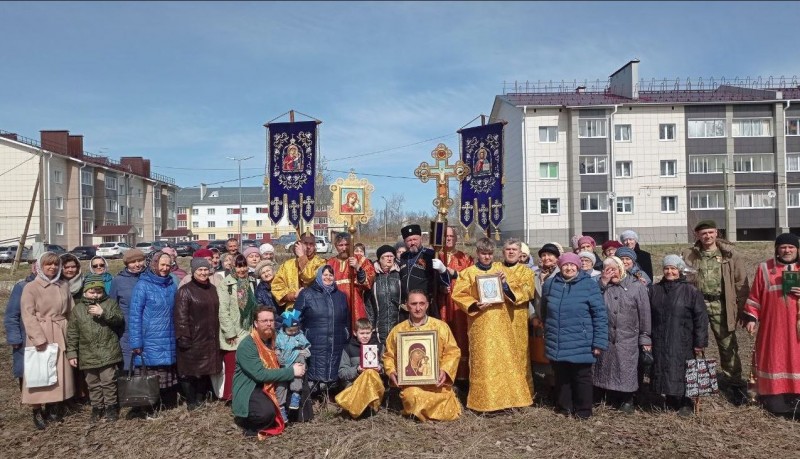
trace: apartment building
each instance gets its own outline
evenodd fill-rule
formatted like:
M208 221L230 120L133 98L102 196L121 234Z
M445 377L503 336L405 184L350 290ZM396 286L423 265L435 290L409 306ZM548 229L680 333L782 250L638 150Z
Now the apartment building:
M26 242L47 242L68 248L114 241L133 243L160 238L163 231L176 227L176 186L173 179L151 172L149 159L138 157L123 157L118 161L83 151L83 135L71 135L67 130L41 131L38 141L9 132L0 130L0 192L3 197L3 212L0 221L0 241L17 242L22 235L38 178L39 182Z
M535 246L550 241L567 242L574 233L590 235L600 242L615 238L625 229L636 229L643 243L693 242L692 227L701 220L714 219L730 240L768 240L783 232L800 230L800 91L797 80L671 81L639 80L639 60L633 60L612 74L606 82L584 85L515 83L495 98L490 120L505 120L505 219L500 228L505 236L521 237Z

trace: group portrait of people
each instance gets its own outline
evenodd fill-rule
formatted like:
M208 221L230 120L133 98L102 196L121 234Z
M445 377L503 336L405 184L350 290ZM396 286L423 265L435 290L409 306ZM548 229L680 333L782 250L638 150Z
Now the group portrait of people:
M710 329L719 350L717 371L720 388L735 406L754 398L770 413L797 419L800 408L800 283L788 284L786 272L800 271L800 238L781 233L751 279L736 246L722 238L715 222L707 219L694 227L695 245L656 261L640 247L638 234L631 229L598 247L593 237L577 235L567 244L545 243L533 255L528 244L513 237L500 242L486 237L476 240L472 256L457 248L457 229L448 226L442 250L426 247L419 224L402 227L400 243L378 247L373 258L345 232L334 237L336 255L326 260L317 254L315 236L305 232L293 246L293 257L278 265L271 244L241 249L236 239L229 240L224 250L200 249L192 255L189 273L179 267L175 250L168 247L147 255L134 248L123 255L124 270L112 276L105 258L93 257L86 274L73 254L42 253L26 278L14 286L6 312L5 325L23 405L31 406L34 428L42 430L61 420L71 403L90 403L90 423L114 422L121 416L117 381L121 375L159 375L159 404L128 409L126 418L158 417L161 410L184 406L191 412L212 399L227 402L243 435L261 438L279 434L291 423L311 420L315 401L335 402L346 416L358 419L373 415L394 396L404 415L422 421L453 421L466 410L496 414L527 407L543 395L557 412L578 419L591 418L593 407L604 402L625 415L635 412L644 387L681 418L695 415L695 401L686 395L686 361L704 356ZM24 352L43 352L57 344L56 383L29 388ZM743 375L742 358L736 332L741 328L756 336L751 375Z

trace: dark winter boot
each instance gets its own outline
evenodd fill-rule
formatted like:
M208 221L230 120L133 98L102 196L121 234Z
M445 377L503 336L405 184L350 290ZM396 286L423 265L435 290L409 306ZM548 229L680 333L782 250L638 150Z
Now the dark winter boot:
M33 421L35 426L37 430L45 430L46 425L45 417L42 408L33 408Z
M46 419L48 423L57 423L62 420L61 407L61 403L54 403L50 404L46 404L45 407L46 415Z
M92 409L90 417L90 424L95 424L100 420L102 419L104 410L103 411L103 407L92 407Z
M117 404L106 406L104 415L107 422L116 422L119 418L119 407Z

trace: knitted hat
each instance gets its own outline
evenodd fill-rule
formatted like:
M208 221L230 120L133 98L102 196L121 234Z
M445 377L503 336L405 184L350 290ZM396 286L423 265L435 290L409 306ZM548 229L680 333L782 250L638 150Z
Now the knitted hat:
M541 257L543 253L548 253L552 254L556 257L557 257L561 256L561 252L559 250L557 246L551 243L545 243L538 252L539 257Z
M698 222L698 224L694 227L694 231L699 231L710 228L715 229L717 228L717 223L713 220L705 220Z
M268 243L264 243L259 247L259 251L262 255L266 253L274 253L275 249L272 245Z
M125 251L123 255L123 263L126 264L136 261L142 260L146 259L144 253L140 250L136 248Z
M251 254L256 254L260 256L260 252L258 248L250 246L251 247L246 248L242 253L245 257L246 258Z
M775 247L776 249L782 245L792 245L796 247L800 248L800 239L795 235L791 233L783 233L778 236L775 241Z
M602 244L602 249L604 253L608 248L612 247L618 249L623 246L620 242L613 240L609 241L607 241Z
M616 256L610 256L605 259L603 263L604 266L612 265L617 268L620 272L620 279L624 278L627 274L625 269L624 264L620 258Z
M683 271L686 267L684 260L679 256L674 254L670 254L665 256L662 263L662 267L673 266L679 270Z
M196 270L204 267L210 269L211 269L211 265L209 261L202 257L196 257L191 259L190 264L191 269L191 273L194 274Z
M582 237L578 239L578 249L585 244L589 244L593 247L597 246L595 241L592 237L588 236L582 236Z
M588 251L580 251L582 252L578 253L579 258L587 258L591 260L593 265L597 260L595 253Z
M616 250L615 255L617 257L621 259L623 257L627 257L634 261L635 263L637 260L637 256L634 250L630 248L626 247L621 247Z
M291 327L299 325L299 321L300 315L299 311L295 309L288 309L281 314L281 324L285 327Z
M83 288L83 293L89 289L94 288L101 288L105 293L105 282L102 275L92 274L88 274L84 279Z
M401 234L404 240L405 239L410 236L417 235L421 235L422 233L420 225L412 224L413 225L408 225L402 228L401 229Z
M200 249L196 251L195 251L192 256L194 258L198 258L213 257L213 253L211 250L207 249Z
M520 243L521 249L521 253L525 254L529 256L531 255L531 252L529 247L526 243L522 242Z
M394 247L387 245L383 245L376 250L376 255L377 259L381 258L383 254L388 253L392 253L395 257L396 255L396 251Z
M580 257L576 254L571 252L567 252L560 256L557 263L559 268L566 264L570 263L575 265L576 267L580 268L581 264Z
M639 236L635 231L631 230L627 230L622 232L619 238L620 242L624 243L626 239L634 239L638 244L639 240Z

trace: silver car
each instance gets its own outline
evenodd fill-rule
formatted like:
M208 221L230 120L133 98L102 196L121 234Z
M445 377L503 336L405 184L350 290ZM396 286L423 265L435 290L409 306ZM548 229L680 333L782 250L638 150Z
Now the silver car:
M16 256L18 247L15 243L15 245L5 246L0 246L0 263L6 263L13 262ZM26 248L24 248L22 253L21 262L24 262L28 261L29 255L29 250Z

